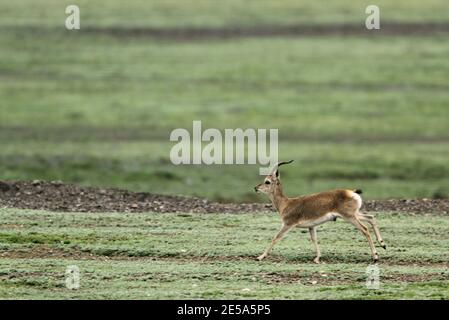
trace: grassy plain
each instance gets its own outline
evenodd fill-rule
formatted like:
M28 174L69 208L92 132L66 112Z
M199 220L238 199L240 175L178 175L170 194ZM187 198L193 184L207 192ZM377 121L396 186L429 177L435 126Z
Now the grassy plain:
M316 265L311 262L314 253L307 230L293 230L274 250L272 255L263 262L255 261L255 257L261 253L279 227L279 218L275 213L243 214L188 214L60 213L26 210L0 209L0 298L62 299L66 298L169 299L177 298L184 299L379 299L449 299L449 292L448 219L442 216L378 213L377 219L388 248L387 252L380 248L380 290L366 289L366 269L370 262L369 248L364 237L350 225L340 221L323 225L318 233L325 264ZM80 271L80 290L70 290L65 287L66 267L76 265Z
M192 120L202 120L204 128L278 128L280 137L280 159L296 159L296 164L283 171L287 190L290 194L305 193L339 187L358 187L366 190L366 198L414 197L448 197L449 183L449 85L449 34L380 36L374 33L361 36L256 37L221 39L156 39L132 34L116 35L105 32L85 32L82 28L155 28L163 30L176 27L209 28L311 24L323 25L349 23L363 26L365 2L338 1L322 6L314 1L198 1L130 1L124 6L117 0L99 4L80 0L82 27L78 32L64 29L65 2L50 0L0 3L0 24L5 31L0 34L0 179L56 179L88 185L114 186L134 190L201 196L217 200L260 201L250 190L260 179L257 166L172 166L169 161L169 133L176 128L191 128ZM378 2L383 22L443 23L448 20L447 0Z

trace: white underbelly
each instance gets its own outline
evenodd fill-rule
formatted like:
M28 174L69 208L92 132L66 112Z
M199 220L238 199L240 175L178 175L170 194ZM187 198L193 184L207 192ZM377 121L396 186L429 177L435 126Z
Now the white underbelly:
M333 220L337 217L341 217L338 213L330 212L316 219L311 220L307 220L301 221L298 223L297 227L304 228L308 228L312 227L317 226L326 222Z

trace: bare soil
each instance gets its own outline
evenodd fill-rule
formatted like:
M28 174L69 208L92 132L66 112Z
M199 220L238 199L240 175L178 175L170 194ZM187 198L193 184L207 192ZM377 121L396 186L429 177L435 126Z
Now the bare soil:
M140 128L118 127L93 127L80 125L55 128L47 128L24 126L14 126L2 125L0 128L0 141L21 141L25 140L53 142L72 142L95 141L99 140L104 142L131 141L166 141L166 132L169 128L150 130ZM421 136L414 134L393 135L377 134L373 133L367 134L359 133L355 135L351 133L345 134L346 133L328 135L324 134L317 135L300 132L290 132L283 134L279 134L280 141L296 141L344 143L354 143L358 144L377 143L449 143L449 135L431 136ZM332 83L323 85L327 88L345 87L349 90L357 89L383 91L393 89L398 90L400 86L403 90L412 91L416 89L414 86L402 86L382 85L372 84L368 85L362 84L344 84ZM449 92L449 85L428 85L425 90L442 91ZM290 85L295 87L302 86L312 86L316 87L318 85L302 82L291 82L290 84L283 82L282 86ZM254 86L259 86L255 82ZM423 89L423 84L419 86Z
M219 281L226 277L233 276L238 276L249 279L253 281L259 281L274 285L287 284L298 284L319 286L324 285L338 285L350 282L365 282L365 278L352 272L326 273L321 271L310 274L277 272L264 272L253 274L231 274L224 272L210 274L188 275L192 279L211 279ZM413 282L444 281L448 279L447 272L443 272L416 274L409 274L393 273L382 276L383 281L394 282L404 282L408 283ZM15 271L13 272L0 272L0 280L6 281L11 280L19 281L22 280L27 280L31 277L44 277L56 280L64 278L64 274L50 272L40 271L29 272L25 271ZM130 281L140 280L147 279L145 280L153 279L159 282L169 282L174 281L174 277L173 273L165 272L144 272L140 273L135 273L126 275ZM104 276L103 280L110 280L111 276Z
M84 187L72 184L65 184L59 181L48 182L42 181L0 181L0 207L28 209L35 209L64 212L157 212L166 213L170 212L187 213L233 213L274 211L270 203L226 203L212 202L205 199L177 196L161 195L142 192L133 192L111 188ZM449 199L392 199L388 200L373 200L364 202L364 211L379 211L404 212L412 214L423 214L428 213L449 214Z
M334 36L346 37L344 36L420 36L427 35L444 34L449 32L449 22L382 22L382 27L378 30L368 30L363 23L310 23L287 25L229 25L221 27L158 27L138 26L134 27L112 26L85 26L79 35L83 36L96 35L105 35L124 40L138 38L145 38L166 41L186 42L195 41L226 40L232 39L249 38L290 37L288 38L303 37ZM38 36L55 33L55 27L38 27L40 28L26 26L20 27L7 28L5 29L19 33L32 33Z
M425 23L417 23L413 22L409 23L385 22L379 30L367 30L363 23L321 24L275 25L241 26L227 26L219 28L198 28L194 27L172 28L132 27L133 28L113 27L85 27L83 32L90 34L104 34L120 38L137 37L153 38L164 40L189 41L196 40L225 39L256 37L299 37L322 36L344 36L367 35L400 36L431 35L438 33L445 33L449 31L449 24L445 22Z

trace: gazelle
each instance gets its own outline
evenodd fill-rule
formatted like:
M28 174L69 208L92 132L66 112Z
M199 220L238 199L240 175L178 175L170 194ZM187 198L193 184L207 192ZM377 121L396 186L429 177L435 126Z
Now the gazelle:
M366 222L371 225L374 230L377 240L385 250L386 246L382 238L373 215L363 214L360 211L362 203L361 190L340 189L291 198L284 196L280 179L279 168L282 165L291 163L293 160L285 162L280 162L274 166L271 173L265 178L264 183L260 184L255 187L255 191L267 194L273 205L280 214L282 222L282 227L265 251L256 259L261 260L267 256L275 244L285 236L288 231L295 227L308 228L316 251L316 256L313 261L319 264L321 253L317 242L316 227L319 225L329 221L334 221L338 218L342 218L352 224L363 233L369 244L374 261L377 262L379 258L368 229L362 222Z

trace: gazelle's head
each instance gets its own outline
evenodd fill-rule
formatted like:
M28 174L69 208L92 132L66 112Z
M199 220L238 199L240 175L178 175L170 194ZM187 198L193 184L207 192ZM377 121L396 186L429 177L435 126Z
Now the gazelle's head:
M280 162L274 166L270 174L265 177L264 182L258 185L254 188L256 192L259 192L267 194L273 194L280 186L280 180L279 167L285 164L289 164L294 161L292 160L284 162Z

